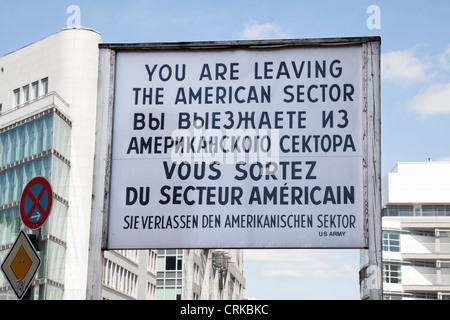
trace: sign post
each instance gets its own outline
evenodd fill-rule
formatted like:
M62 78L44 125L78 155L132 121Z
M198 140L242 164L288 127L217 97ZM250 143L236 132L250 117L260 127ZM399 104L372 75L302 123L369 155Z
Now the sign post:
M14 244L2 264L2 270L11 286L18 300L27 299L27 294L36 273L41 263L41 259L37 253L39 250L39 243L40 229L49 216L52 207L53 195L51 186L47 179L43 177L35 177L29 181L23 190L19 206L21 219L26 227L33 230L37 230L37 234L30 235L34 241L31 241L29 237L23 230L21 230Z
M371 248L374 243L379 250L380 216L380 164L379 37L322 39L148 44L101 44L100 49L99 87L96 167L101 170L94 184L93 218L91 230L103 230L92 235L93 255L101 249L178 248Z

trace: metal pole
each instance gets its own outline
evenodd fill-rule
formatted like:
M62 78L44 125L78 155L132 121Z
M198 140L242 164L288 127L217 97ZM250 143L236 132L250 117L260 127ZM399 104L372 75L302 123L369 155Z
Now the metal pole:
M109 211L109 195L111 154L112 132L112 113L114 85L114 75L115 53L108 49L100 49L97 108L96 129L96 139L94 169L93 189L90 232L86 300L100 300L102 288L102 274L104 254L102 250L106 248L107 228L107 222Z
M32 234L27 234L27 235L35 250L38 252L40 251L40 247L41 231L40 229L36 229L38 230L34 230ZM32 286L31 284L24 295L23 294L22 300L32 300L31 291L32 293Z
M364 47L367 63L365 76L366 78L366 97L367 141L367 156L366 160L367 172L367 206L368 222L367 220L368 234L369 264L367 271L369 295L369 300L382 300L383 296L382 279L382 242L381 219L381 118L380 95L380 42L368 42Z

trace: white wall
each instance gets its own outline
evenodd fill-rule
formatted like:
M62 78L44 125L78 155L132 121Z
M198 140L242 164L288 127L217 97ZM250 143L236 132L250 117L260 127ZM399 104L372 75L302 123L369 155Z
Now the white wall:
M59 73L61 87L57 90L70 104L70 118L72 122L71 145L71 159L69 209L68 220L66 262L65 299L85 299L86 291L91 205L94 154L95 144L95 128L97 93L98 55L98 45L101 41L101 36L95 31L84 29L65 29L60 32L61 62Z
M404 163L398 163L394 170L385 177L385 182L383 186L383 204L392 203L448 203L450 192L450 162L441 162Z

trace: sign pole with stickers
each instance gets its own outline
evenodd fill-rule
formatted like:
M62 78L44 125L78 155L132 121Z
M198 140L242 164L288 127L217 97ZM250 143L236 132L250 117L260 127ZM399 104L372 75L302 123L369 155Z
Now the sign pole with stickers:
M41 264L41 260L37 252L39 248L40 229L49 216L52 206L53 195L51 186L47 179L43 177L35 177L29 181L23 190L19 206L21 219L25 226L37 233L27 235L22 229L13 245L2 264L1 268L18 300L26 300L30 299L30 288L36 274Z

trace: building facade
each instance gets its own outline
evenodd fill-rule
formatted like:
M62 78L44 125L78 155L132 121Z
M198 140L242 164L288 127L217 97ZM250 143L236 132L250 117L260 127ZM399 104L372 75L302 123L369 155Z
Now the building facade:
M383 297L388 300L427 299L450 299L450 162L435 162L429 161L420 163L398 163L390 173L384 178L383 185L382 236L383 242ZM367 266L364 252L362 256L361 299L367 298L368 279Z
M38 252L42 262L31 288L31 299L41 300L60 299L85 299L86 295L95 144L97 88L100 34L92 29L79 27L64 29L59 32L0 58L0 261L4 260L21 229L30 234L34 232L39 240ZM238 250L230 250L226 257L234 262L221 269L223 282L219 285L216 259L214 266L212 257L217 255L214 250L175 250L175 254L170 250L121 250L104 252L102 279L102 299L212 299L231 298L242 299L245 282L242 275L242 253ZM51 182L53 194L53 204L50 216L40 230L32 231L26 228L21 221L19 210L20 199L25 185L35 176L42 176ZM4 276L0 271L0 299L16 299Z
M113 250L104 252L102 280L102 299L107 300L242 300L245 287L245 279L243 275L243 250L181 249L159 249L157 250Z
M101 38L100 34L90 29L79 28L75 29L64 29L55 34L0 58L0 103L1 107L0 124L0 228L1 232L0 255L4 257L20 229L27 229L22 225L19 213L19 202L23 189L29 180L36 176L44 176L52 184L53 198L52 212L40 231L39 253L43 262L33 285L32 299L81 299L86 293L86 275L91 199L92 163L94 148L95 120L98 48ZM8 299L8 294L4 285L0 289ZM0 284L4 283L2 274Z
M242 300L245 286L245 280L243 276L243 255L242 250L235 250L179 249L168 249L164 250L157 250L157 273L156 300Z

